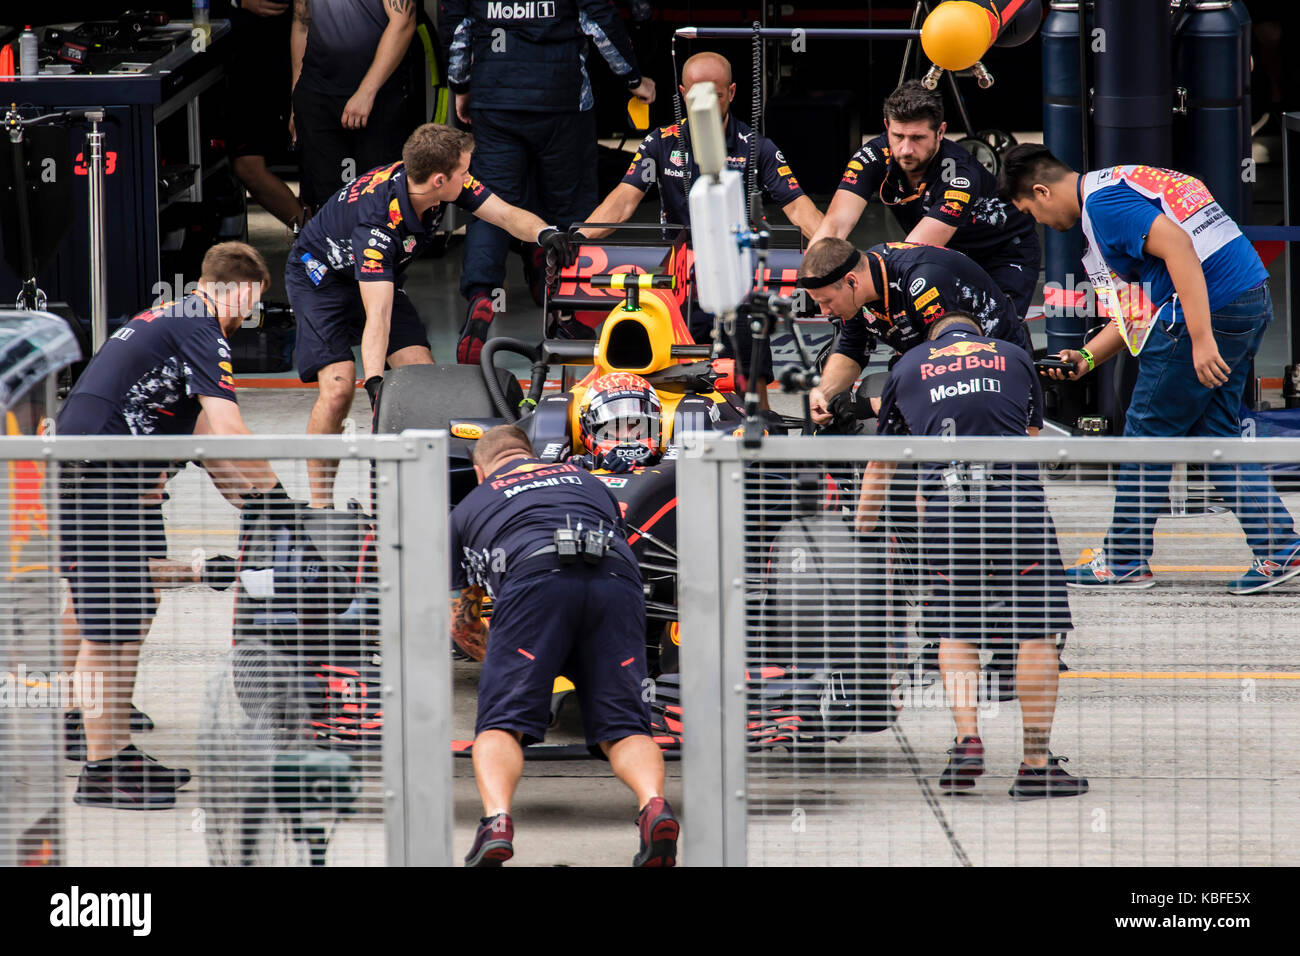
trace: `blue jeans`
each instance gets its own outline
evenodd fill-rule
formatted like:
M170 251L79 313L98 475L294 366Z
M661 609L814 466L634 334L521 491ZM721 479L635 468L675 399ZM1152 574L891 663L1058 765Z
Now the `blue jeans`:
M1191 340L1184 321L1172 326L1158 322L1139 358L1139 372L1126 419L1125 437L1158 437L1207 436L1240 437L1240 407L1253 360L1273 315L1268 287L1264 285L1246 292L1211 315L1212 329L1220 355L1231 370L1227 383L1211 390L1199 384L1193 362ZM1117 485L1115 514L1104 546L1109 561L1147 560L1151 553L1156 519L1167 510L1171 465L1122 464ZM1294 522L1259 464L1229 465L1209 465L1207 474L1226 504L1236 515L1256 557L1266 557L1296 536Z

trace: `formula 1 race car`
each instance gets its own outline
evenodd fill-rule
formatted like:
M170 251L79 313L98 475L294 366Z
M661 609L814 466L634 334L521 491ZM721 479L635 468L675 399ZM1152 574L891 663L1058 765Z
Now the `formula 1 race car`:
M495 336L484 343L479 368L455 365L409 366L387 372L376 420L378 432L436 428L450 432L450 498L453 506L476 485L470 458L472 443L494 424L514 423L528 434L538 457L551 462L589 451L583 440L582 413L593 383L615 372L638 376L654 386L660 410L659 459L619 473L595 469L620 503L633 552L639 562L647 597L647 662L658 687L654 703L656 739L669 753L681 746L682 716L676 677L680 634L677 604L676 461L679 437L689 430L741 435L746 413L727 360L710 360L712 348L693 341L687 325L692 257L683 232L670 245L581 245L576 264L560 274L558 288L548 289L547 309L573 310L566 323L593 329L596 339L550 337L537 344ZM764 662L749 675L756 699L750 736L753 747L819 748L830 738L887 728L894 715L887 684L895 656L877 623L863 630L863 639L824 655L796 650L816 645L808 636L825 629L826 608L838 608L846 582L827 581L819 618L796 592L809 593L807 578L796 588L788 576L775 571L750 582L752 596L778 620L799 616L808 634L786 644L758 649L753 659ZM807 521L822 521L827 497L820 489L810 493L790 476L788 496L765 496L758 547L772 550L772 568L789 567L778 555L814 533ZM793 286L797 265L786 258L774 261L758 282L773 289ZM502 351L523 356L532 364L527 394L513 375L494 365ZM829 517L840 529L834 548L853 547L843 521ZM801 425L797 420L767 418L765 431ZM843 476L829 483L840 488L838 500L852 500ZM564 700L558 691L552 710Z

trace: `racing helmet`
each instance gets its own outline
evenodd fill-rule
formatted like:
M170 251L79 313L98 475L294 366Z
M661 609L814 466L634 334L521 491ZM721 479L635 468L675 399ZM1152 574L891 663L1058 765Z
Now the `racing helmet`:
M652 385L639 375L616 371L597 378L584 395L579 413L580 438L588 451L598 459L608 456L624 460L635 466L646 464L660 452L660 427L661 403Z

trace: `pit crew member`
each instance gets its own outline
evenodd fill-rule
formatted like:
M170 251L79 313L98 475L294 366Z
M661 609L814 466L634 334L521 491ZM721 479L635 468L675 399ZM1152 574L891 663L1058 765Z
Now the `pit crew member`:
M405 270L431 240L449 201L522 239L536 241L565 264L572 261L568 236L527 211L508 205L467 172L475 142L470 134L431 122L416 129L406 141L400 161L368 171L323 204L296 240L286 263L285 284L297 321L296 363L303 382L319 382L319 394L308 423L308 434L339 433L354 396L356 368L352 348L359 335L364 386L375 409L385 367L433 363L424 325L402 286ZM314 460L308 463L312 506L331 507L337 462Z
M589 222L625 222L630 218L652 184L659 183L660 222L690 226L687 189L700 175L689 141L689 132L684 121L680 129L675 125L659 128L645 137L623 179L587 217ZM728 168L746 174L753 130L729 112L736 90L729 61L717 52L698 52L683 64L681 91L683 96L698 82L712 82L719 93L719 103L723 121ZM813 236L822 222L822 213L804 193L783 154L771 140L760 136L757 149L759 166L757 180L766 202L779 205L789 220L807 237ZM713 329L713 315L693 309L689 328L696 341L707 342ZM739 320L736 325L742 372L751 355L747 323ZM756 373L763 383L772 379L770 344ZM593 239L607 236L613 229L587 229L583 232ZM731 354L730 343L724 343L724 354Z
M845 239L823 238L809 248L800 266L799 285L806 289L823 312L843 320L836 347L822 371L821 384L810 392L812 419L820 424L830 420L828 401L854 384L878 340L902 354L925 340L929 326L950 311L962 311L973 316L987 335L1031 350L1028 331L1014 307L986 274L967 257L951 249L904 243L883 243L861 252Z
M158 810L176 805L176 791L190 780L189 770L166 767L134 746L130 736L130 714L141 643L148 634L157 606L150 560L166 553L160 507L165 483L174 472L167 461L84 461L68 466L61 477L60 564L71 590L73 611L81 640L76 667L84 678L105 680L102 707L83 706L86 757L73 798L79 805ZM262 255L243 243L228 242L210 248L203 259L198 287L193 293L142 312L115 331L87 367L59 412L55 428L60 435L131 435L248 434L237 404L228 336L241 326L270 280ZM205 465L221 493L238 507L285 497L276 476L266 461L208 461Z
M610 68L637 99L649 105L656 98L654 81L642 75L618 9L610 0L556 0L552 2L498 2L494 0L442 0L440 7L450 88L455 92L456 116L473 130L481 145L472 162L473 175L487 182L507 202L529 208L567 229L597 202L597 135L593 95L585 64L589 37ZM495 312L493 291L504 284L509 238L502 230L482 221L468 224L460 289L470 303L457 351L457 362L475 365ZM524 254L529 276L543 275L535 250L526 247Z
M604 484L574 463L546 463L534 457L528 437L515 426L501 425L488 430L474 445L474 467L480 483L451 513L452 635L460 649L483 661L472 762L485 813L465 862L469 866L496 866L513 855L512 798L522 773L523 746L543 739L549 722L549 704L554 678L562 673L575 681L588 747L607 758L615 775L635 793L639 810L636 821L641 841L634 866L674 866L679 825L663 795L664 766L661 752L650 736L650 712L641 692L646 677L644 599L639 569L623 533L618 505ZM484 595L494 601L490 632L480 613ZM581 554L570 553L569 539Z
M857 223L869 200L879 198L890 210L909 242L948 247L966 254L980 266L1011 301L1020 317L1026 317L1038 277L1041 253L1033 220L998 197L995 178L966 149L946 139L942 95L925 89L916 79L901 84L883 103L885 133L866 143L852 155L814 241L827 236L847 238Z
M1057 697L1059 667L1055 635L1073 627L1055 528L1034 463L950 462L921 464L918 488L923 502L921 535L932 598L923 607L922 629L940 642L939 665L957 736L938 784L949 792L970 789L985 768L978 724L979 649L1016 650L1015 679L1023 723L1023 760L1009 793L1017 799L1075 796L1088 791L1087 780L1068 774L1048 748ZM1036 434L1042 423L1042 396L1030 355L1016 345L985 336L972 316L952 311L930 326L928 342L904 354L892 368L883 393L877 431L884 434L991 436L1019 437ZM871 461L865 470L855 525L861 533L874 533L896 463Z

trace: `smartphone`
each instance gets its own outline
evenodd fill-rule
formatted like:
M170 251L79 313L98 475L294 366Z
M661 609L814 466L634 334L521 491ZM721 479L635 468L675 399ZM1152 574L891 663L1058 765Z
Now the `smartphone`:
M1058 370L1068 375L1076 370L1076 366L1072 363L1055 357L1048 357L1035 361L1035 366L1040 374L1056 370Z

